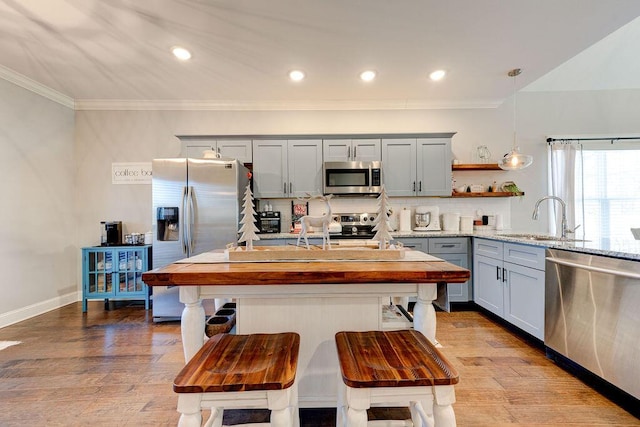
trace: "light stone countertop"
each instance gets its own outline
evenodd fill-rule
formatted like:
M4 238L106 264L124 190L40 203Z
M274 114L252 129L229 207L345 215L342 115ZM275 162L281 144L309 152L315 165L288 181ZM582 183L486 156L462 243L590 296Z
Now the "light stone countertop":
M419 232L390 232L394 238L465 237L485 238L495 240L570 251L630 260L640 261L640 240L635 240L630 237L628 240L604 241L586 241L566 242L558 240L537 240L523 236L539 236L543 234L524 231L508 230L499 231L491 230L481 230L483 231L465 232L435 231ZM299 234L291 233L275 233L271 234L259 234L260 240L285 239L297 239ZM321 233L310 233L307 238L322 238ZM338 241L340 238L332 237Z

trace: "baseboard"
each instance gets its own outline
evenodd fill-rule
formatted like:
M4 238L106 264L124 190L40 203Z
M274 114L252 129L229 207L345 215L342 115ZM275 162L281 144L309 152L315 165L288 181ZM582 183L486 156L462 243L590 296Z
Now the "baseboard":
M0 328L8 326L36 316L75 302L79 301L81 296L80 296L79 292L73 292L68 294L34 304L9 312L0 314Z

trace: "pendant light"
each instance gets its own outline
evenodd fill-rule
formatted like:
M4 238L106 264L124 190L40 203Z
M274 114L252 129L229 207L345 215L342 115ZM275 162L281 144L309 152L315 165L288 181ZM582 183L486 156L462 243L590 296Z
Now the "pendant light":
M516 77L521 73L521 69L517 68L508 72L508 76L513 78L514 85L513 94L513 143L512 150L503 157L498 163L500 168L506 170L515 170L524 169L533 163L533 157L530 155L523 154L519 152L519 147L516 146Z

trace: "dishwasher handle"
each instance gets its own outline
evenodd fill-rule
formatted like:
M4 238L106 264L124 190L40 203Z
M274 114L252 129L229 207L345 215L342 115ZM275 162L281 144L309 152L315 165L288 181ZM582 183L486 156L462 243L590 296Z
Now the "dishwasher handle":
M582 269L587 271L596 272L634 279L640 279L640 274L633 272L621 270L615 270L583 264L564 259L548 257L546 257L546 261L557 264L566 266L571 267Z

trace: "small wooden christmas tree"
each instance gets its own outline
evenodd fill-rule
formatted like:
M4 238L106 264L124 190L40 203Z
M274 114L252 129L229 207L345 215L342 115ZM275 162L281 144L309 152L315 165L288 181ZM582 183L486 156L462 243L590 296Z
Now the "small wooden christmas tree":
M391 228L389 221L388 213L390 209L389 201L383 184L378 200L378 211L374 221L375 227L374 225L373 231L377 231L372 240L379 241L379 249L385 249L387 243L394 239L390 234Z
M249 251L253 249L253 240L259 240L259 236L255 233L259 231L255 223L255 215L256 213L254 208L253 195L249 183L246 187L243 202L243 209L241 213L243 216L240 222L241 226L239 232L242 233L237 243L246 242L246 250Z

